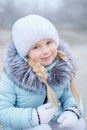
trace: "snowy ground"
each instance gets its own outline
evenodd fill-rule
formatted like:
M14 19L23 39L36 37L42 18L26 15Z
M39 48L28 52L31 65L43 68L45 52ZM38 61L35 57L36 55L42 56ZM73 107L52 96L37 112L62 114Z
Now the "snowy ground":
M87 30L71 29L61 28L63 29L59 29L59 33L60 37L69 42L73 53L74 57L76 61L77 67L77 74L76 79L77 85L79 89L79 91L82 97L84 105L84 117L87 125L87 100L86 102L87 96ZM7 30L0 30L0 60L1 58L0 67L0 74L1 74L3 67L3 56L4 58L3 53L4 55L5 42L8 41L9 37L10 39L10 32Z

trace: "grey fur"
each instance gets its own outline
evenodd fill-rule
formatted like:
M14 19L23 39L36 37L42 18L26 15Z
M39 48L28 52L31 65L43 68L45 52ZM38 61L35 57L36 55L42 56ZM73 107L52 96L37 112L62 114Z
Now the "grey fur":
M32 91L36 90L37 86L39 88L44 88L44 84L41 83L36 75L32 70L30 66L29 66L27 62L23 61L25 60L19 56L17 52L13 43L9 46L9 47L7 51L6 58L5 67L5 71L14 82L16 84L21 87L30 91ZM60 84L64 84L66 81L71 80L72 76L75 75L75 65L74 65L72 57L69 51L69 49L67 45L67 44L62 43L62 41L59 42L61 42L59 46L58 45L58 50L61 50L66 53L67 57L68 55L69 60L68 62L62 61L64 60L60 60L59 59L58 64L56 64L50 71L50 77L48 77L48 82L50 86L55 84L58 86ZM70 66L71 68L72 66L72 72L71 70Z

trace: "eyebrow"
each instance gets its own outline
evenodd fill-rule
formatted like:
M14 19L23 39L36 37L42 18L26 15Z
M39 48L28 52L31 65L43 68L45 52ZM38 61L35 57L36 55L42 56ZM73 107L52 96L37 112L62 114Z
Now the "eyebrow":
M52 40L50 40L45 43L51 42L55 42Z
M50 42L54 42L54 40L50 39L47 41L46 42L46 43ZM37 43L33 45L32 48L37 47L35 46L39 46Z

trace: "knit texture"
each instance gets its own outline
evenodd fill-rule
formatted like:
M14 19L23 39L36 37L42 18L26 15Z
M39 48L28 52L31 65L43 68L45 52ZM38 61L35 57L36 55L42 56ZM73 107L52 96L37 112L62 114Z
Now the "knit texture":
M13 41L18 53L23 57L24 56L26 56L30 48L36 43L44 39L50 39L54 40L56 45L58 46L59 44L59 37L57 31L54 26L50 21L43 17L38 15L28 15L30 16L26 16L22 18L21 18L15 22L15 23L12 28L12 37Z

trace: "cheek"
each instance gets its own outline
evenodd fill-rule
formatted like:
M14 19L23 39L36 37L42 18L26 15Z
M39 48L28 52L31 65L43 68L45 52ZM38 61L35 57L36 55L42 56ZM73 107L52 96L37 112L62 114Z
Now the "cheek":
M37 61L39 60L39 55L36 53L32 53L31 51L28 55L32 60Z
M57 55L57 52L58 54L57 48L53 48L52 53L53 51L54 59Z

